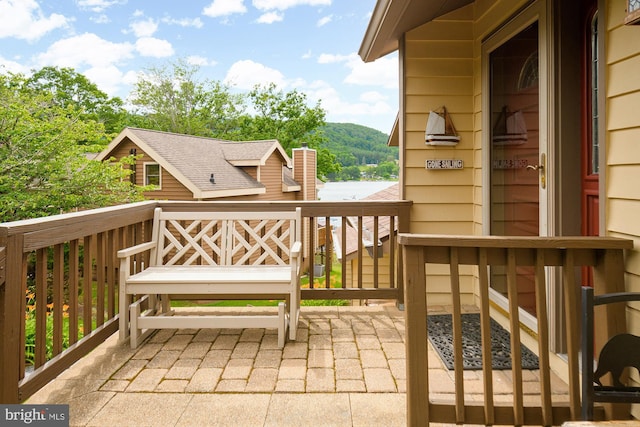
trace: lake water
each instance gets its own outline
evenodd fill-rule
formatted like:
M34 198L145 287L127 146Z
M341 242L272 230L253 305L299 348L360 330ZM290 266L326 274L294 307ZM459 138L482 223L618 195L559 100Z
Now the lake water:
M325 182L323 188L318 189L318 199L325 201L356 200L361 199L379 191L383 190L396 183L396 181L347 181L343 182Z

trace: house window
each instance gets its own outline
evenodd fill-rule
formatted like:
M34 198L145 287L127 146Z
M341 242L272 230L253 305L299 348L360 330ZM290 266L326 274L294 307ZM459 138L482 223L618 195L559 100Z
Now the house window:
M144 167L145 177L145 185L151 185L156 186L159 190L161 187L161 172L160 165L156 163L145 163Z

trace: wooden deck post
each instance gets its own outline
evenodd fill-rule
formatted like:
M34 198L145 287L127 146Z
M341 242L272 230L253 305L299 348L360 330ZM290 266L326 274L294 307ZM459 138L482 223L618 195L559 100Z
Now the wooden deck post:
M427 314L424 251L423 247L411 246L403 246L403 252L406 268L404 272L404 281L406 332L405 336L407 352L406 368L407 376L407 425L419 427L429 425L428 355L427 356L428 346L426 316Z
M622 251L604 251L604 255L600 256L593 270L594 274L594 291L595 295L599 295L607 293L623 292L626 291L624 279L625 270L624 261L624 255ZM595 348L600 349L609 338L617 334L627 332L626 319L626 310L621 308L621 304L607 304L600 313L596 312L599 316L605 315L602 317L596 317L594 329ZM628 416L629 412L629 404L619 404L604 404L604 407L606 419L622 419ZM599 353L595 356L599 357Z
M22 322L24 322L24 314L20 301L25 301L25 292L22 280L26 277L25 270L26 266L23 255L23 234L17 234L6 238L6 244L3 257L0 257L0 267L4 268L5 280L0 283L0 376L0 403L7 404L19 403L20 399L18 385L20 379L20 366L23 366L24 354L24 349L20 343L24 343Z
M397 274L398 282L397 284L398 294L396 306L401 310L404 306L405 302L404 283L404 264L403 259L404 253L400 249L397 254ZM400 205L398 215L397 233L407 233L410 229L410 213L411 205ZM396 234L396 243L398 243L397 238L398 234ZM393 233L393 227L389 232Z

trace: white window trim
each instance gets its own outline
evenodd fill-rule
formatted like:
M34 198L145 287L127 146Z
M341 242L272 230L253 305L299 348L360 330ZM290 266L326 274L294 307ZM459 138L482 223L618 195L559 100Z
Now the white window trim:
M143 181L144 185L148 185L147 182L147 166L151 166L156 165L158 166L158 172L159 176L158 177L159 184L155 189L154 187L154 191L161 190L162 188L162 167L156 162L144 162L143 165Z

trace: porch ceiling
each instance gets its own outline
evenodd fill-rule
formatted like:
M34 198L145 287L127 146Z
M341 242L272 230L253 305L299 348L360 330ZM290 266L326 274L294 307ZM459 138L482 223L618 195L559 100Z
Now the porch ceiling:
M359 54L363 61L370 62L398 49L400 37L406 32L447 13L473 2L473 0L378 0L375 6L367 29L360 47Z

